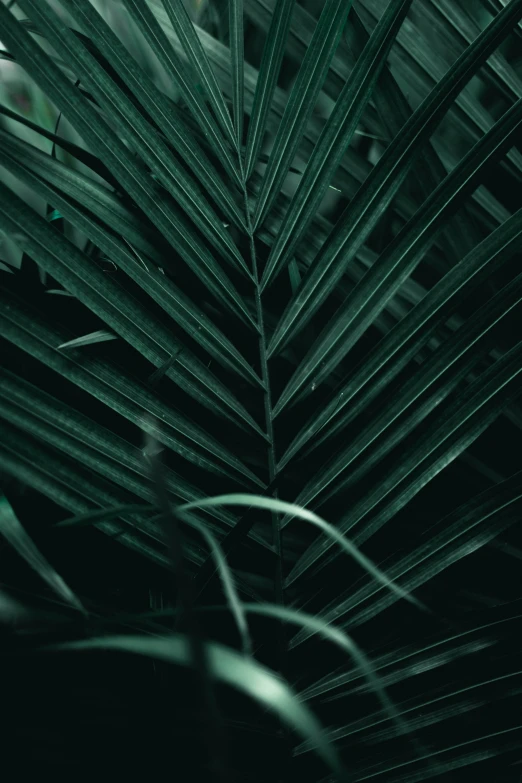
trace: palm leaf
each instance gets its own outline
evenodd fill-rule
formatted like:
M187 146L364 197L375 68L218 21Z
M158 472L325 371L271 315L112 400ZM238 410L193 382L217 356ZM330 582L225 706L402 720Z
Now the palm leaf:
M243 132L244 104L244 41L243 18L243 0L229 0L229 20L231 64L233 91L233 100L234 128L236 139L236 144L239 150L242 144Z
M229 140L233 145L237 144L227 107L219 88L214 73L192 23L183 5L179 3L174 4L172 0L165 0L164 5L169 20L177 34L182 44L185 53L198 76L200 84L203 85L216 117Z
M22 0L0 3L2 88L0 98L0 232L2 275L0 295L0 480L7 516L28 526L36 509L33 543L17 521L13 542L54 589L63 587L49 563L75 588L90 616L38 609L50 600L7 546L2 549L6 595L21 595L16 605L0 596L4 656L17 684L16 704L34 700L33 691L22 692L29 660L41 687L52 681L51 705L75 666L96 684L86 705L75 692L51 734L60 741L59 763L77 762L75 739L106 723L119 768L136 773L138 745L144 746L149 775L187 763L197 779L319 781L329 771L338 779L402 781L511 780L520 762L518 531L520 511L521 357L521 77L518 58L522 1L374 0L298 4L279 0L177 0ZM147 693L146 706L109 715L105 697L121 674L132 703L139 692ZM35 732L21 741L42 771L54 751L32 711ZM110 648L152 659L133 664L132 658L85 654ZM217 710L224 683L243 692ZM83 651L75 665L65 650ZM4 711L16 715L6 693ZM32 738L45 735L45 751Z
M277 242L273 245L263 276L262 285L266 286L276 277L278 272L292 256L296 246L309 225L311 218L315 215L335 171L352 139L366 105L372 93L387 53L391 47L398 30L410 7L411 2L398 0L389 4L364 51L359 58L350 79L339 97L316 146L278 232Z
M335 315L323 334L318 339L283 393L274 411L276 416L308 380L313 375L316 385L326 375L345 354L367 327L369 321L364 318L365 311L374 314L382 308L382 301L392 296L402 281L412 274L430 240L431 232L435 233L450 210L456 211L469 191L475 187L483 167L500 155L512 144L513 137L522 121L522 101L518 101L470 152L431 195L424 204L376 262L357 288ZM386 286L383 298L379 303L379 289L381 285ZM408 239L414 235L416 246ZM342 342L342 348L337 350L338 342ZM347 331L351 334L348 339L344 339ZM322 364L321 371L317 372L318 364Z
M333 265L339 253L344 251L348 242L352 253L364 242L377 220L380 212L389 202L404 179L413 161L413 153L418 152L443 116L445 110L459 91L498 43L499 38L507 35L522 9L515 1L499 14L464 53L456 64L437 85L426 100L412 116L401 134L391 143L366 182L340 219L295 297L288 307L269 345L269 355L282 346L299 327L306 324L334 286L349 258L344 252L342 264Z
M253 221L254 228L260 226L273 203L295 154L325 77L330 61L343 29L351 3L343 3L338 0L327 0L316 29L288 101L270 157L269 163L263 178L261 189L256 201L256 209Z
M255 91L249 124L245 158L245 179L249 179L257 159L266 127L271 104L285 49L290 22L295 3L287 0L277 0L271 19L258 76Z

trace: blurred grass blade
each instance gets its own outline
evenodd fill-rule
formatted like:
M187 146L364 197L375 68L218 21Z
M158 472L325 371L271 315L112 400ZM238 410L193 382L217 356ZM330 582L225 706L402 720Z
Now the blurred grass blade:
M244 39L243 8L243 0L228 0L229 14L230 47L232 82L232 98L234 121L234 129L237 148L241 151L243 135L244 107Z
M80 601L41 553L22 526L5 495L0 491L0 531L9 543L18 553L65 602L82 613L86 614L86 610Z
M245 164L245 180L249 179L258 157L266 128L273 96L284 55L291 20L296 0L277 0L271 17L270 26L267 34L256 84L251 114L249 119L248 134L246 143Z
M142 452L127 441L57 400L6 371L1 371L0 416L12 425L58 450L82 465L104 477L134 496L139 497L150 504L154 504L154 496ZM196 487L174 471L165 469L165 481L168 491L174 498L185 500L201 498L202 494ZM234 516L210 509L210 514L230 528L234 525ZM261 544L264 540L253 533L251 539ZM155 508L149 506L149 511Z
M457 95L509 33L522 14L522 0L513 1L500 13L465 51L410 118L399 135L393 139L353 199L343 213L309 269L300 288L287 307L269 345L269 356L280 350L306 325L334 288L349 263L365 241L404 180L415 158L426 144Z
M473 442L495 419L507 404L521 394L522 352L522 343L519 343L483 373L448 406L442 417L437 417L423 436L422 443L411 445L401 456L401 462L390 469L388 474L378 486L371 490L346 514L341 517L338 523L339 534L345 534L368 516L363 532L355 536L355 543L365 542L418 493L424 485L442 470ZM287 587L300 577L332 547L332 541L321 538L307 548L289 574L286 581ZM318 483L313 489L309 485L295 503L302 503L302 498L321 490ZM291 517L287 517L281 524L289 523Z
M183 4L174 0L162 0L169 20L179 39L186 55L197 75L200 83L204 88L214 114L232 145L237 147L237 141L226 104L224 100L215 76L204 49L195 31L194 26Z
M412 273L433 241L435 235L450 215L454 215L464 200L477 185L486 165L490 165L511 146L522 120L522 98L511 108L462 160L424 203L411 220L392 241L332 318L305 357L284 390L274 409L274 416L278 415L285 406L312 378L317 386L338 364L363 333L389 300Z
M235 620L242 643L242 650L245 655L252 655L252 645L245 612L245 608L239 598L232 573L222 549L217 540L206 527L191 516L177 510L176 512L183 521L197 529L206 541L208 545L220 576L228 606Z
M21 622L33 619L32 618L32 613L22 604L14 599L7 593L3 590L0 590L0 625L15 625Z
M96 343L118 339L116 335L103 330L100 330L78 338L63 343L57 347L58 350L66 348L80 347L85 345L96 344Z
M368 684L380 701L383 711L394 724L400 734L408 735L410 730L406 722L402 718L381 683L370 660L358 646L351 637L339 628L333 625L331 621L326 622L322 616L315 616L300 610L295 610L282 606L267 604L255 604L247 603L242 606L246 612L274 617L287 623L291 623L301 626L301 632L309 636L317 634L337 645L342 651L348 653L363 676L368 680Z
M28 439L19 432L9 430L4 421L0 420L0 466L4 472L40 492L61 506L77 513L85 512L92 509L93 504L99 506L121 502L121 496L99 477L94 477L71 467L71 461L66 458L61 459L34 441ZM163 568L168 564L162 549L148 533L147 524L137 515L122 516L121 521L107 522L101 521L95 525L105 534L111 537L117 537L119 543L129 547L142 556L152 560ZM123 526L122 521L128 524Z
M305 739L313 741L318 753L334 773L343 781L347 781L336 749L324 740L324 731L315 717L298 699L291 689L275 674L260 664L241 654L215 642L205 642L211 674L217 679L252 697L261 704L275 712L286 725ZM109 636L59 644L42 648L51 651L113 650L147 656L186 667L191 664L190 644L187 637L178 633L162 638L139 636Z
M397 33L410 8L412 0L392 0L387 6L369 41L361 54L332 111L311 156L284 218L263 273L262 288L268 286L291 259L299 242L315 216L340 162L351 142L367 104L374 92L375 85Z
M351 543L346 537L342 535L332 526L316 514L295 504L273 498L247 494L227 494L190 502L179 507L179 512L195 508L211 507L228 504L262 508L275 512L289 513L318 527L325 532L329 539L331 545L335 543L357 562L378 582L397 594L400 598L404 598L419 608L424 608L421 603L391 582L386 575L382 572Z
M289 96L287 105L276 135L270 155L270 161L264 174L260 191L257 197L253 223L254 229L259 228L276 199L305 131L306 125L313 111L331 60L343 31L351 4L351 0L326 0L312 40L304 58Z

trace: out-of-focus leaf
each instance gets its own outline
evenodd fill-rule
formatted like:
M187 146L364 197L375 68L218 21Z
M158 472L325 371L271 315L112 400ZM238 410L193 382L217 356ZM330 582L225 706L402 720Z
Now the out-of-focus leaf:
M75 609L85 614L86 612L81 602L38 549L21 524L5 495L0 492L0 532L19 554L60 597Z
M339 780L346 780L336 749L331 745L323 741L323 730L314 715L301 703L296 695L277 675L258 663L222 645L212 642L206 642L205 646L211 673L217 679L245 693L273 711L293 730L298 732L302 737L313 741L318 753L333 771L339 776ZM182 666L193 666L188 637L176 633L163 638L154 638L143 636L110 636L95 638L49 646L45 649L52 651L114 650L152 657Z

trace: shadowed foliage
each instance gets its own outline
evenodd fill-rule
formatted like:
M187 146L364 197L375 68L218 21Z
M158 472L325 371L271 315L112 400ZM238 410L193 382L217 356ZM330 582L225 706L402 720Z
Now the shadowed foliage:
M521 782L521 671L522 351L522 0L0 0L0 629L5 682L2 692L6 764L22 773L126 774L208 781L342 781Z

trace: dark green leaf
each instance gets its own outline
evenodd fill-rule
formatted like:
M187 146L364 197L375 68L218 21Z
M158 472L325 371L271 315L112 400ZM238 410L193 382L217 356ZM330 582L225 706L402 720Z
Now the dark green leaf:
M261 188L257 198L253 224L255 229L260 226L271 208L279 191L294 157L305 130L307 122L313 111L331 60L343 30L351 4L351 0L326 0L322 13L291 92L270 154L270 161L264 175Z
M522 0L513 1L499 14L467 49L414 113L404 127L403 132L392 141L353 200L346 209L312 265L298 292L288 306L269 345L269 355L281 349L310 319L332 290L349 261L366 239L403 181L414 160L414 155L419 153L458 94L491 53L508 34L522 13Z
M256 162L266 128L268 116L284 54L292 14L296 0L277 0L272 16L264 47L254 95L247 137L245 159L245 179L249 179Z
M375 84L399 29L410 8L411 0L392 0L387 7L340 95L309 160L305 171L283 220L263 273L262 288L268 286L289 261L304 233L308 228L330 184L332 177L351 142L365 108L374 90Z
M522 99L516 103L472 149L423 204L412 219L393 240L331 320L310 350L284 391L274 410L274 415L278 414L311 378L316 386L337 365L367 328L371 321L414 270L430 245L433 237L450 214L454 214L468 194L476 187L486 165L497 159L513 144L514 136L522 122ZM281 339L288 340L288 335Z

